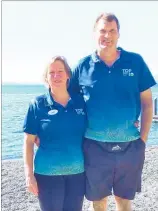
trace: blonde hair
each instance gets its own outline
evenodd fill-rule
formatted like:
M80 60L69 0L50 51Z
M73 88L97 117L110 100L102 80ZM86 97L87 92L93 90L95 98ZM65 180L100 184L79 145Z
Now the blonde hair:
M46 67L44 73L43 74L43 78L44 82L48 88L47 78L47 74L51 65L52 64L57 61L61 61L63 64L65 68L65 70L70 80L71 76L71 71L70 67L67 62L66 58L62 56L55 56L51 58L51 60Z

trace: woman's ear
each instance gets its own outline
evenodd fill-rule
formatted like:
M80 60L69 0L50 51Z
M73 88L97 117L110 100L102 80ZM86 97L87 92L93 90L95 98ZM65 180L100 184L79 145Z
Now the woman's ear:
M120 32L118 32L118 40L120 37Z

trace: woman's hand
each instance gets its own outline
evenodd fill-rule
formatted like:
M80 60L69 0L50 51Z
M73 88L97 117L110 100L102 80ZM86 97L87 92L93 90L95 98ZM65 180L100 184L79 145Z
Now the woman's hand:
M26 176L26 186L29 192L33 193L34 195L38 196L38 188L35 176L33 175L29 176Z

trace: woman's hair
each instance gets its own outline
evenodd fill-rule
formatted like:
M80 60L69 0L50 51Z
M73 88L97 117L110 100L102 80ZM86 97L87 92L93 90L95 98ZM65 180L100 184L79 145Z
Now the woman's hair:
M45 70L43 74L43 78L44 82L48 85L47 80L47 74L51 65L52 64L57 61L61 61L63 64L65 68L65 70L69 78L71 77L71 71L70 67L67 62L66 58L62 56L55 56L51 58L51 61L50 61L45 69Z

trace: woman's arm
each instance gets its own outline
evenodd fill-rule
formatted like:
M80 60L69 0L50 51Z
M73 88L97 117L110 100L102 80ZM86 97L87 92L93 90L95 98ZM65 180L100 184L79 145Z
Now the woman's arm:
M33 135L26 133L24 133L24 149L23 153L24 163L24 168L26 181L26 185L29 191L36 195L38 195L38 189L36 180L34 176L33 167L34 148L34 144L36 136L37 135Z

